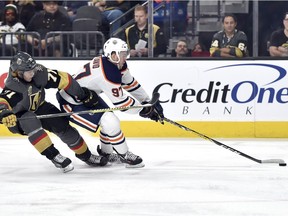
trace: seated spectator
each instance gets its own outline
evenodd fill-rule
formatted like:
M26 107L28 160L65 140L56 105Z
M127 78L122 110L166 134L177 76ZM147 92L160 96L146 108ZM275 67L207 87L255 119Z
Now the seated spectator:
M195 44L193 49L192 50L192 57L209 57L210 55L209 51L206 50L203 44L202 44L198 42L198 43Z
M288 11L284 16L283 20L283 24L284 28L274 31L271 36L269 50L270 56L288 57Z
M125 40L127 43L130 49L130 53L131 57L147 57L148 55L148 21L147 7L140 5L135 6L134 15L135 21L136 23L126 29L125 30ZM159 26L153 24L153 36L154 34L153 49L154 57L156 57L160 55L161 54L165 54L166 52L167 47L166 42L163 31L161 30Z
M19 20L18 11L16 6L12 4L9 4L5 6L3 16L3 21L0 26L0 33L5 33L24 32L25 28L23 24L19 22ZM6 37L2 37L2 34L0 34L1 42L0 40L1 45L1 49L0 52L1 52L3 56L8 56L12 55L16 52L18 43L18 35L8 34L4 36ZM3 45L4 47L4 52L6 53L2 53Z
M226 14L228 15L225 15L222 21L223 25L223 30L216 33L213 37L210 50L210 55L214 57L245 57L248 55L247 52L247 38L246 34L242 31L238 31L236 28L237 24L237 19L235 15L231 14Z
M191 50L189 50L187 44L185 40L179 40L177 43L175 50L173 50L171 56L174 57L191 57Z
M41 43L42 53L39 55L45 56L45 48L47 47L48 52L47 55L50 56L54 56L58 57L63 56L69 56L69 46L64 38L62 38L63 44L63 53L60 52L60 45L61 39L59 35L55 37L51 37L47 38L47 45L45 38L47 33L51 31L72 31L72 24L68 16L60 12L58 7L59 1L43 1L43 10L33 16L29 23L27 27L27 31L35 31L39 32L42 40L37 43Z

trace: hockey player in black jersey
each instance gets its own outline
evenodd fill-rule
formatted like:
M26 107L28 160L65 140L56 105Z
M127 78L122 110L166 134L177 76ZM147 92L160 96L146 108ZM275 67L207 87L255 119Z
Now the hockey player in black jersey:
M35 117L39 115L55 113L60 113L59 109L50 103L45 101L45 89L54 88L63 89L73 95L86 106L90 107L98 103L98 97L96 93L86 88L81 88L79 84L67 73L61 71L49 69L42 65L38 64L28 53L22 52L18 52L12 59L10 63L9 74L5 83L5 87L0 96L0 121L13 133L27 135L30 142L36 149L41 154L47 157L58 168L65 172L73 171L73 166L70 159L61 155L54 146L45 130L49 131L55 134L74 151L77 158L92 166L103 166L107 164L108 159L104 157L95 155L91 153L86 143L76 129L69 125L68 119L64 117L42 119L40 120Z

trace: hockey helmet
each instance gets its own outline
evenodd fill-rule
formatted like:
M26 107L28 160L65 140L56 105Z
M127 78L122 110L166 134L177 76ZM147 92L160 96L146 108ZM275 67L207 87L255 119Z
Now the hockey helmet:
M104 55L105 56L110 59L110 61L114 62L115 63L119 63L120 61L120 52L126 52L127 54L126 58L127 60L130 56L130 51L126 42L118 38L109 38L105 43L103 47ZM117 53L116 54L118 58L118 62L113 61L111 57L113 53Z
M12 72L21 71L23 72L33 70L36 66L36 61L27 53L22 51L18 51L16 55L14 55L10 62L10 68Z

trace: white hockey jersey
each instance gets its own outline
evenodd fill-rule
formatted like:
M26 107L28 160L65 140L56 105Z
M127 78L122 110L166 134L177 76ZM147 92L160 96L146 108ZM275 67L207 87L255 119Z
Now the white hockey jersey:
M0 28L0 33L5 33L24 32L25 30L25 28L23 24L19 22L16 23L16 24L12 26L6 25L1 25ZM7 44L13 45L18 44L18 38L14 35L6 35L5 42ZM3 43L3 39L1 37L1 43Z
M82 69L78 73L72 76L79 82L80 86L82 86L94 91L98 94L103 93L107 96L116 107L129 106L138 105L143 102L149 101L150 99L148 95L138 82L130 73L126 62L120 71L117 66L109 61L106 56L100 56L94 58L88 63L84 65ZM141 109L130 109L123 111L127 113L134 114L139 113ZM60 95L69 102L72 103L72 98L68 99L64 92L60 91ZM126 93L125 91L129 92L133 97Z

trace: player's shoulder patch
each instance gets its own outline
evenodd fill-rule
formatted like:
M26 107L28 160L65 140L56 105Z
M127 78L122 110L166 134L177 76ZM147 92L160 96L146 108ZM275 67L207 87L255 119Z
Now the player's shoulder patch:
M122 76L120 71L117 66L111 63L107 58L108 57L102 57L102 63L103 71L102 71L106 79L110 82L117 84L121 84Z

